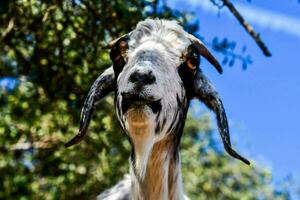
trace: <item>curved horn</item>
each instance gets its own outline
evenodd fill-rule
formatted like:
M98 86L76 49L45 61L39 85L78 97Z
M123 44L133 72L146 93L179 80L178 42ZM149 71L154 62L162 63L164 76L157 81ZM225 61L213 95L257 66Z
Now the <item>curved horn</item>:
M110 48L109 49L113 48L118 41L122 38L128 37L132 32L125 34L118 38L113 40L107 44L106 48Z
M201 72L197 72L195 76L194 85L194 97L198 98L201 101L210 109L216 114L217 123L219 132L222 139L225 150L232 156L236 158L249 165L250 165L250 162L245 158L238 154L231 146L229 130L226 114L224 109L223 104L218 94L210 82Z
M78 143L82 140L85 135L86 135L89 123L94 110L95 104L109 93L114 90L114 73L112 67L110 67L101 74L96 80L93 84L87 96L82 109L81 112L80 126L78 134L71 140L67 143L66 142L65 147L68 147Z
M221 75L223 71L223 70L221 66L214 56L213 56L203 43L198 39L194 36L193 35L189 35L189 37L196 46L198 50L198 52L212 64Z

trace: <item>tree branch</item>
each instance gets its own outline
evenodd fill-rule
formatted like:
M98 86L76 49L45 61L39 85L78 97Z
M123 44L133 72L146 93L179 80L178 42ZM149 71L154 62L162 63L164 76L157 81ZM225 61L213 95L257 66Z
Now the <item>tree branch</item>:
M46 11L42 19L42 22L45 22L47 19L51 11L56 9L57 6L55 5L51 5L53 6L49 6Z
M14 27L15 22L15 18L13 16L9 21L7 28L3 31L1 35L0 42L4 40L5 40L5 39L10 32L11 32Z
M56 148L59 142L59 139L57 138L45 138L43 139L44 140L31 142L27 141L20 141L17 143L13 145L9 148L9 150L14 151L26 151L32 149L47 149Z
M153 0L153 4L152 2L153 8L153 16L156 17L157 17L157 0Z
M231 0L222 0L224 4L237 19L240 23L246 30L251 36L255 41L259 47L260 47L264 54L264 55L268 57L272 55L271 54L267 47L264 43L260 38L260 35L254 31L254 29L241 15L230 1Z

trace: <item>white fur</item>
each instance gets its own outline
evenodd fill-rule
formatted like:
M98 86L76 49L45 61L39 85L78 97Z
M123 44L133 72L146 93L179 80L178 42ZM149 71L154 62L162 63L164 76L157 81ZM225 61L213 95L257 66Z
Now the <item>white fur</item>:
M178 124L179 116L176 110L184 108L178 108L177 98L181 98L183 105L187 104L185 91L183 87L181 79L178 73L178 67L182 62L182 57L191 42L187 34L177 22L166 20L156 20L148 19L138 23L136 29L131 32L129 36L129 40L128 49L126 53L126 63L123 69L117 78L117 84L118 90L116 98L118 107L121 108L122 92L127 92L135 90L135 84L130 81L130 75L137 70L143 72L152 71L156 79L154 84L145 85L140 93L142 96L151 96L156 100L161 100L162 109L159 118L156 120L156 115L152 113L151 109L146 105L138 110L129 110L126 114L121 111L117 112L123 128L129 136L134 146L135 154L135 166L131 165L130 170L131 178L130 182L127 177L120 183L124 183L125 196L130 192L130 199L143 199L142 189L139 183L145 179L148 163L153 147L156 143L165 139L168 134L172 134L167 131L174 123L173 118ZM162 168L163 172L163 192L159 197L164 200L169 199L168 180L170 162L172 153L168 151L161 152L165 158ZM180 157L179 162L175 167L177 175L176 194L176 199L187 199L184 195L183 191L181 174ZM117 190L118 185L104 194L98 195L98 199L114 200L115 199L125 199ZM163 124L165 118L166 121L159 134L155 133L155 127L157 123ZM145 59L141 59L141 55L145 55ZM137 175L133 172L135 168Z

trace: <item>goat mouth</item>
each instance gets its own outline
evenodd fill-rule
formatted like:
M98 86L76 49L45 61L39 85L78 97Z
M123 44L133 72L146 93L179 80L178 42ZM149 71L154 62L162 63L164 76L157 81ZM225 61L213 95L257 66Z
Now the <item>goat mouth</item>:
M140 94L136 93L131 93L123 92L125 93L121 93L122 97L122 110L124 114L131 108L136 109L140 109L144 107L145 106L149 106L154 114L160 111L161 109L161 101L160 99L156 100L155 99L153 96L144 96Z

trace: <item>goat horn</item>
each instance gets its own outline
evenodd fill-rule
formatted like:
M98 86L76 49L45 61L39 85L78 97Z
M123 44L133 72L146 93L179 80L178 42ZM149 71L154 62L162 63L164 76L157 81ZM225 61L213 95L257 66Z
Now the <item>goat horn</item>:
M194 96L204 103L204 104L216 114L217 123L219 132L222 139L225 150L232 156L240 160L249 165L250 165L250 162L245 158L238 154L231 146L229 130L226 114L224 109L223 104L218 94L210 82L201 72L197 72L195 76L194 87Z
M200 54L201 55L209 61L216 69L221 75L223 71L223 70L221 66L214 56L213 56L204 44L198 39L194 36L193 35L189 35L189 37L195 45L197 47L198 51Z
M81 111L80 124L79 133L71 140L67 143L66 142L65 147L69 147L80 142L83 138L86 135L90 120L93 113L95 104L109 93L114 90L114 73L112 67L110 67L101 74L96 80L93 84L84 103L84 105Z
M113 40L107 44L106 48L110 48L109 49L113 48L118 41L122 38L128 37L132 32L125 34L118 38Z

